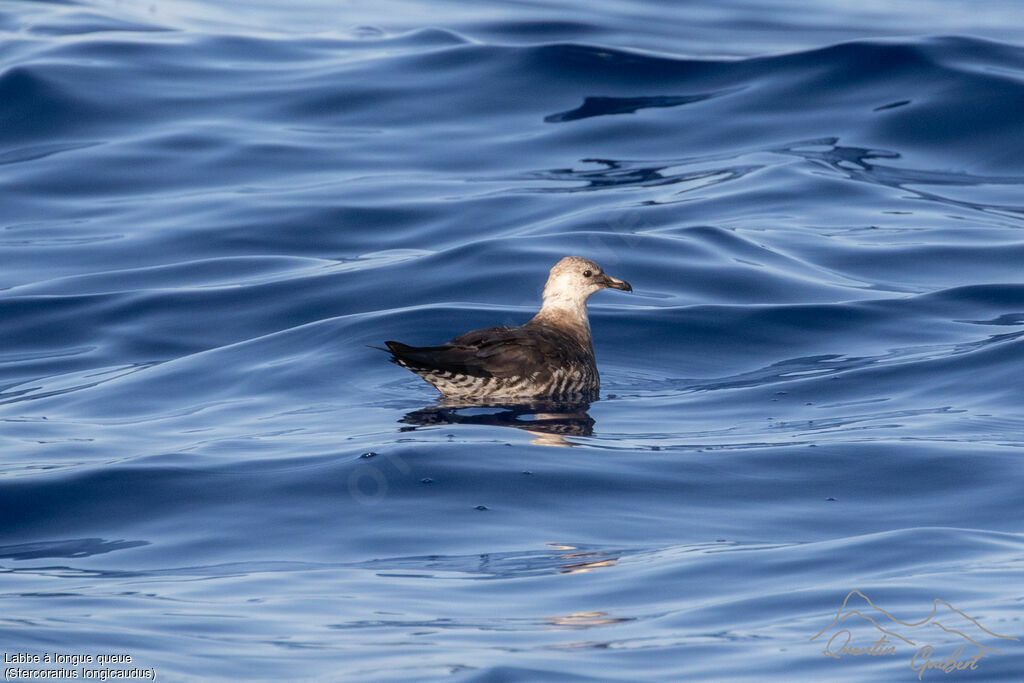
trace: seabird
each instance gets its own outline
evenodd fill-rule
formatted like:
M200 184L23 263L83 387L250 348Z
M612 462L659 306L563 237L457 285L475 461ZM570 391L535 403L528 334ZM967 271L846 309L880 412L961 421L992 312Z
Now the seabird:
M606 275L598 264L580 257L570 256L562 259L552 268L543 292L543 301L540 311L526 324L517 327L501 326L467 332L439 346L414 347L395 341L384 342L392 354L392 361L415 373L439 390L446 399L467 400L491 399L566 398L591 401L598 396L600 381L594 357L590 326L585 302L594 293L607 287L632 292L630 283Z

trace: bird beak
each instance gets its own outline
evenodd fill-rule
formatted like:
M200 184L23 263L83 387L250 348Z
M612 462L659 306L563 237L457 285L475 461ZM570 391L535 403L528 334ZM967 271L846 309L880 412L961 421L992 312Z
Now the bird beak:
M603 275L602 284L607 287L629 292L632 292L632 287L628 282L605 275Z

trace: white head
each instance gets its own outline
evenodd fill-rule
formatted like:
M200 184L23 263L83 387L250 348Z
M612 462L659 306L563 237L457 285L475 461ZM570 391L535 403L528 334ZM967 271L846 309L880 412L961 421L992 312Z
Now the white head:
M552 268L543 292L543 301L542 310L563 309L585 316L586 301L593 293L606 288L613 288L625 291L633 291L629 283L606 275L599 265L590 260L575 256L569 256L562 259Z

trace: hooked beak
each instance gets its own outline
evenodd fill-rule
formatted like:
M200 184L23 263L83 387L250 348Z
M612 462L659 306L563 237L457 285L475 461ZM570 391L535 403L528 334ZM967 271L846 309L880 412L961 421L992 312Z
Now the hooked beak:
M612 288L628 292L632 292L632 287L628 282L611 277L603 273L601 282L605 287Z

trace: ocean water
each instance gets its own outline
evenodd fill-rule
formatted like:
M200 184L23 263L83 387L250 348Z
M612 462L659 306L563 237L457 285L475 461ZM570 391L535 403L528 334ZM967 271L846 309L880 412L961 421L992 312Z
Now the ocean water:
M202 0L168 3L0 1L0 644L7 678L59 667L84 679L105 668L165 680L620 680L1020 680L1024 674L1024 384L1024 30L1016 3L739 0L718 3L500 2L273 3ZM590 308L603 392L590 406L441 406L433 389L371 347L390 339L432 345L475 327L522 323L534 313L548 268L566 253L591 257L636 290L595 294Z

